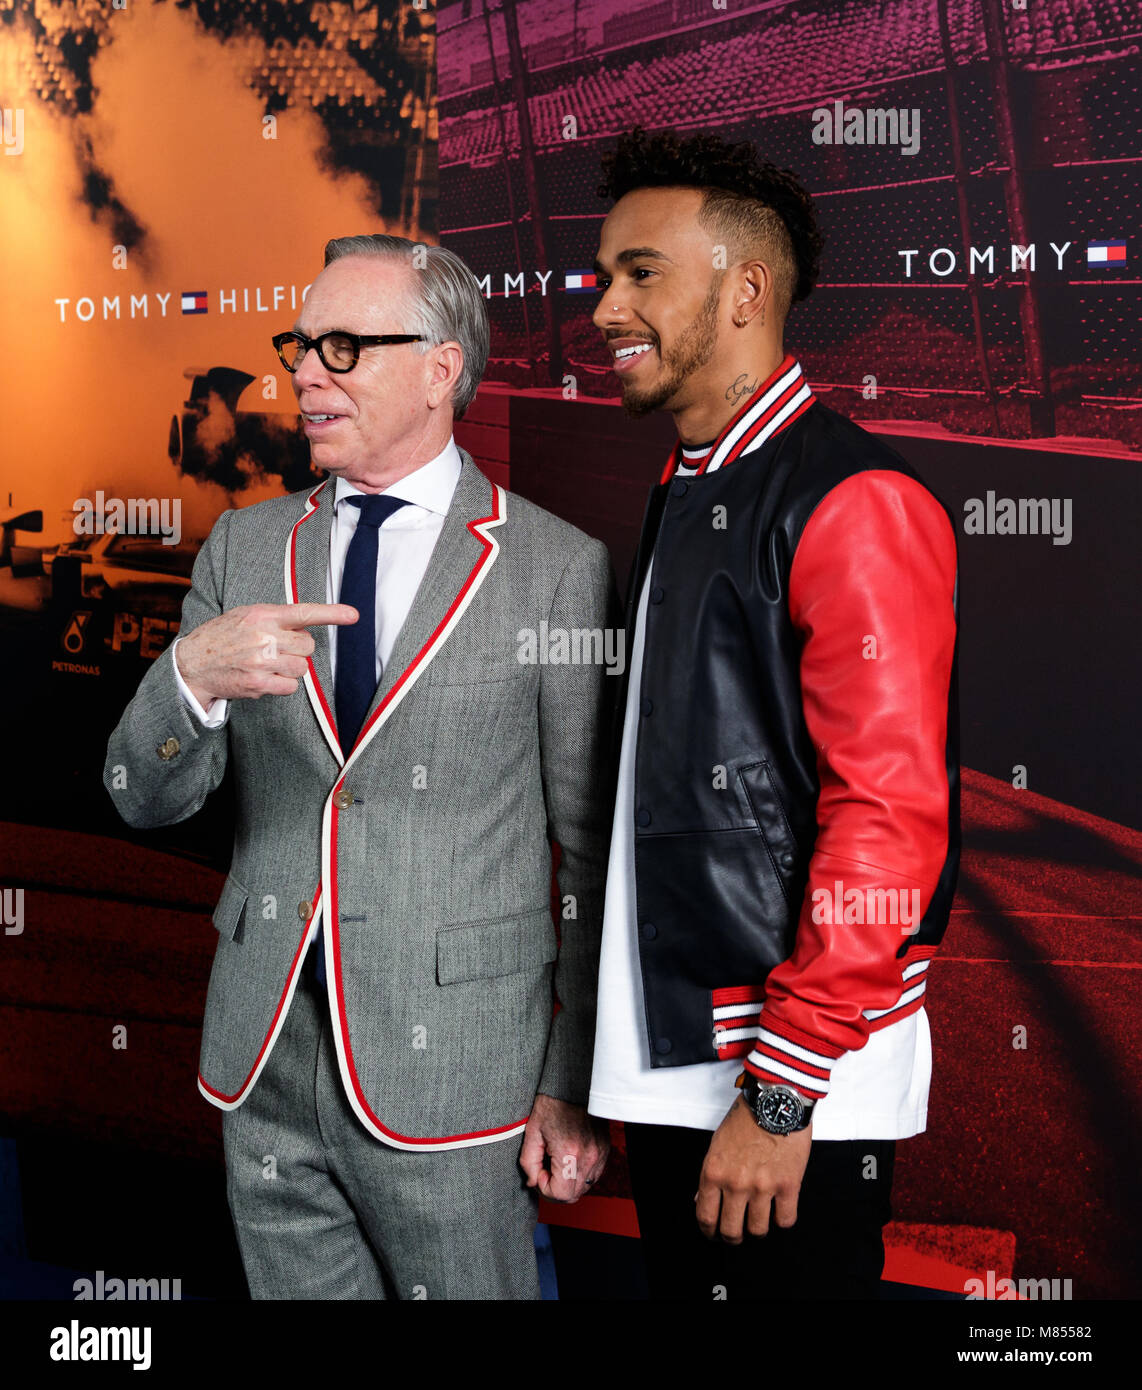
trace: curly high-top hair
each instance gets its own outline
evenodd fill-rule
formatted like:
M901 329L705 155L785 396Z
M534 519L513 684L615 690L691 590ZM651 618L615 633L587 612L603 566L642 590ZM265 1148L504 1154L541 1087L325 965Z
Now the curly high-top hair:
M764 246L772 259L782 318L792 303L806 299L817 282L824 237L819 229L813 200L792 172L760 158L752 141L730 143L711 133L680 137L673 130L649 135L642 127L636 127L620 136L616 147L601 158L603 179L597 190L600 197L617 201L631 191L651 187L692 187L706 191L698 218L704 225L731 245L737 257Z

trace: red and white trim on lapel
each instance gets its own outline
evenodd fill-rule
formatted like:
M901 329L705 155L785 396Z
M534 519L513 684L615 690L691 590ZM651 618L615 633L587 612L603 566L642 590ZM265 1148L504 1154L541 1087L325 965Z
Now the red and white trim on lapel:
M677 441L659 482L665 483L675 476L700 476L725 466L744 454L753 451L787 427L810 407L815 399L795 358L788 353L772 375L754 392L722 430L706 457L692 466L684 459L681 441Z
M336 731L335 718L332 707L319 683L312 655L307 658L307 668L303 681L320 728L338 763L343 765L344 759ZM295 604L299 603L296 556L297 537L300 527L316 513L320 505L318 499L331 481L327 478L316 486L306 499L306 509L292 529L285 551L284 585L288 603Z
M390 1146L410 1150L428 1150L467 1147L496 1141L523 1132L528 1117L498 1128L440 1137L418 1137L400 1134L386 1126L370 1107L362 1089L353 1054L344 1002L338 921L337 842L339 811L334 801L355 762L445 643L486 578L499 553L499 543L491 531L506 521L506 492L493 483L490 515L467 523L469 532L483 544L483 550L437 627L366 722L327 799L323 817L322 882L328 889L328 905L323 924L329 995L339 1067L347 1098L366 1130Z

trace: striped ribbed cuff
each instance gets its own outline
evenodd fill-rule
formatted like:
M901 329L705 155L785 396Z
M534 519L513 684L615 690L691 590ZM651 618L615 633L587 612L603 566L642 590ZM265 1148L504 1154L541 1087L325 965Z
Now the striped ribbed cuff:
M744 1063L746 1069L763 1081L792 1086L813 1100L821 1100L828 1093L832 1067L845 1050L801 1032L763 1009L760 1016L756 1043Z

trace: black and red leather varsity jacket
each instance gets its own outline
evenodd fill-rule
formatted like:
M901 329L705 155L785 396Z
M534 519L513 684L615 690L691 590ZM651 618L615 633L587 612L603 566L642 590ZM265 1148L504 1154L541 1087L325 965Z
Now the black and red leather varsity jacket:
M959 860L959 796L955 661L957 594L956 542L949 514L895 451L812 396L793 357L787 357L726 426L696 474L680 475L678 446L649 498L628 601L628 633L650 563L635 765L635 870L638 937L651 1063L667 1068L741 1055L749 1072L821 1099L836 1059L923 1005L926 970L947 924Z

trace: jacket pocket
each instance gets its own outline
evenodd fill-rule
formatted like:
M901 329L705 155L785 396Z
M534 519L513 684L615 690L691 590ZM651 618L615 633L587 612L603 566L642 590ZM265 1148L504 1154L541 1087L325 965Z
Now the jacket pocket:
M782 892L788 903L791 887L796 877L800 858L798 847L775 784L769 762L764 760L739 769L741 782Z
M222 893L214 911L212 919L214 925L222 937L230 941L240 938L240 931L249 894L247 889L229 874L225 881Z
M545 906L518 915L443 927L438 930L436 948L436 978L440 985L513 974L529 968L537 968L555 959L559 950L549 907Z

